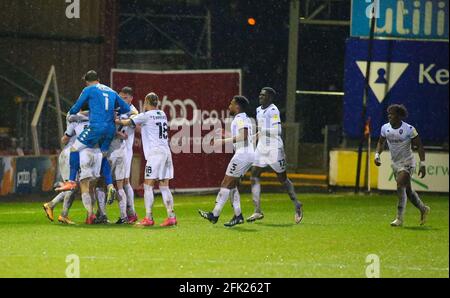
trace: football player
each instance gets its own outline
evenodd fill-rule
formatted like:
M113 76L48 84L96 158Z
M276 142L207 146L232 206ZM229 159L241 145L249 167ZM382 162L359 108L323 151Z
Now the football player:
M89 125L88 112L84 111L72 116L68 115L66 123L67 123L66 130L60 142L65 146L61 152L58 159L58 164L61 177L63 181L67 181L69 178L69 161L70 149L79 134ZM54 220L54 216L53 211L55 206L60 202L64 200L62 213L58 217L58 221L65 224L73 224L75 223L68 218L68 213L75 197L75 190L68 190L60 193L51 201L44 204L43 208L48 218L52 221Z
M138 218L135 210L134 203L134 192L130 182L131 167L132 163L133 155L133 149L135 134L135 127L129 126L124 126L121 130L127 137L124 141L126 146L125 151L125 178L123 183L123 187L125 191L127 199L127 210L128 222L131 223L137 222ZM134 106L132 103L133 99L133 89L130 87L123 87L119 94L130 106L130 112L121 116L125 119L138 114L138 110Z
M254 152L252 128L252 124L250 119L245 112L249 105L248 99L243 96L234 96L229 106L230 113L234 116L231 126L231 138L225 138L223 137L210 142L216 146L229 143L233 143L235 153L228 165L225 175L221 184L221 187L216 199L216 203L212 212L199 211L200 216L208 220L214 224L217 222L221 212L231 192L233 192L232 197L232 203L234 210L234 217L224 225L230 227L238 224L242 224L244 221L240 206L240 202L239 193L237 189L240 179L251 167L254 161L255 156Z
M255 153L255 162L252 168L251 176L253 201L255 208L254 213L246 221L251 222L263 219L264 215L261 209L261 194L260 177L266 167L272 168L275 172L280 183L285 189L293 203L295 208L295 215L294 219L297 224L301 222L303 215L302 203L297 198L293 184L287 176L286 171L286 159L284 150L284 146L282 138L282 131L280 113L278 108L272 103L276 96L276 92L273 88L265 87L260 91L259 100L261 106L257 108L257 145Z
M89 107L89 117L90 125L80 135L72 146L70 156L70 167L69 180L55 190L59 191L63 191L76 188L77 184L75 182L76 175L80 166L80 151L85 148L94 148L98 146L102 152L103 156L102 163L102 170L108 189L108 201L113 200L116 194L112 179L111 169L106 157L111 142L115 135L115 109L119 106L119 114L129 113L130 109L129 105L113 90L107 86L100 83L98 75L95 71L91 70L86 73L83 78L87 87L84 88L79 98L69 111L71 115L78 113L86 103Z
M159 187L168 216L160 226L172 226L178 224L174 210L174 202L172 194L169 188L169 181L174 178L174 173L171 152L169 145L168 123L166 114L161 110L158 109L159 99L157 95L152 92L145 97L144 112L137 115L129 119L117 119L116 123L120 125L129 126L141 125L142 142L146 161L144 188L144 198L146 213L146 217L137 225L144 226L152 226L156 223L153 218L152 209L154 201L154 196L153 189L156 183L159 183Z
M408 116L408 111L404 105L393 104L389 106L387 110L389 122L382 126L379 141L378 140L374 161L377 167L381 165L381 161L380 156L384 148L386 141L391 155L391 165L397 184L397 192L398 198L397 215L391 226L395 227L402 226L404 218L405 209L408 198L415 207L419 209L420 213L420 225L425 224L430 208L423 203L417 193L412 189L411 182L411 178L415 170L416 163L412 152L411 145L417 148L420 160L418 174L420 178L424 178L426 174L425 159L425 151L417 130L411 125L403 121Z

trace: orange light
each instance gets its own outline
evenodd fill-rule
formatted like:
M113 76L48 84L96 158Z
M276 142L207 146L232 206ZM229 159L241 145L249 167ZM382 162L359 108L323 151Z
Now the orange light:
M254 26L256 24L256 20L253 18L248 18L248 24L252 26Z

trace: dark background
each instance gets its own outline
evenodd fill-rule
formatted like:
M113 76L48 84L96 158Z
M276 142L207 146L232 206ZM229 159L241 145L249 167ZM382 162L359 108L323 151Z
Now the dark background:
M285 0L126 0L101 0L95 1L81 0L81 19L66 19L65 12L67 5L64 1L42 0L18 0L9 2L3 1L0 16L0 96L2 103L0 107L0 142L3 149L9 147L11 138L22 139L22 147L31 150L29 124L51 64L55 65L63 109L68 109L78 96L83 86L80 76L90 69L96 69L100 74L103 82L109 84L110 68L132 65L149 69L169 69L241 68L243 75L243 93L251 100L253 109L258 105L257 98L260 88L269 85L278 91L277 104L284 118L285 108L289 23L289 1ZM344 57L345 40L349 35L349 26L336 27L299 24L298 90L343 91ZM342 124L342 97L299 95L297 99L297 120L302 122L300 142L309 143L323 143L323 136L321 131L326 124ZM199 43L200 33L204 25L204 20L186 20L176 15L204 15L209 8L211 15L211 62L199 57L195 58L185 53L204 53L206 49L205 42ZM43 139L42 146L49 150L58 147L57 141L53 136L57 133L54 112L51 108L45 108L39 128ZM345 20L350 19L350 1L333 1L332 9L319 14L318 18ZM169 15L173 17L151 19L163 33L141 18L135 17L127 21L127 14ZM301 1L300 15L305 16L307 2L311 3L310 14L321 1ZM140 61L135 61L142 50L148 66ZM256 20L256 25L250 26L246 21L251 17ZM164 34L175 40L177 44L173 43Z
M277 103L281 112L285 113L285 107L289 29L289 0L272 1L264 0L231 0L203 1L204 5L195 6L181 5L177 6L153 5L147 1L120 1L120 12L155 12L167 14L200 14L206 7L210 8L212 16L212 68L241 68L243 72L243 92L251 101L254 109L258 104L257 97L261 88L265 86L272 86L279 94ZM298 80L297 88L304 90L329 91L343 91L345 40L349 35L349 27L300 25L299 35ZM337 97L299 96L297 102L297 120L302 119L305 123L301 140L308 142L322 142L323 138L320 130L327 124L340 124L342 119L342 98ZM159 34L149 34L153 28L143 21L134 21L119 29L119 49L158 49L162 47L171 47L171 43ZM196 45L196 31L202 26L201 22L188 24L191 26L183 26L181 20L174 19L159 23L160 27L170 32L188 48L193 50ZM337 3L327 17L336 20L350 20L350 0ZM247 21L250 17L256 19L256 25L250 26ZM195 69L197 65L193 61L189 66ZM301 13L305 10L303 5Z

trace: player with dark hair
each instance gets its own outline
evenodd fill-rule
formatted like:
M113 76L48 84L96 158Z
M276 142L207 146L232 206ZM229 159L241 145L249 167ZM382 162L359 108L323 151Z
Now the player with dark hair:
M414 206L420 210L420 225L425 224L427 216L431 209L423 203L416 192L412 189L411 182L411 178L415 170L416 163L412 151L411 145L417 148L420 160L418 173L420 178L424 178L426 174L425 161L425 152L420 138L415 128L402 120L408 116L408 111L404 105L393 104L387 108L388 118L389 122L383 125L381 129L381 134L377 146L374 161L377 167L381 165L381 161L380 156L387 141L391 156L392 168L397 184L398 205L396 218L391 224L391 226L402 226L403 222L405 209L408 197Z
M231 227L238 224L242 224L244 220L241 210L240 203L239 193L237 189L240 179L251 167L254 161L254 148L252 138L252 124L250 119L245 112L249 105L248 99L243 96L234 96L229 106L229 109L234 118L231 124L231 138L222 138L211 141L211 145L223 146L221 144L233 143L235 153L229 164L222 182L221 187L216 199L216 203L212 212L207 212L199 209L199 215L214 224L217 222L221 212L230 194L234 211L234 216L225 226Z
M113 90L107 86L100 83L98 75L94 70L89 70L83 77L87 87L84 88L79 98L69 111L69 115L77 114L84 105L88 103L89 109L89 120L90 124L80 135L72 146L70 156L70 174L69 181L55 190L62 191L70 190L77 187L75 180L78 171L80 167L80 151L86 148L94 148L98 146L103 154L101 170L108 188L108 201L112 201L116 193L112 180L111 169L106 157L110 145L115 135L116 129L114 121L115 119L115 109L119 106L119 114L124 114L130 111L129 105Z
M252 184L252 193L255 211L246 221L251 222L263 219L264 215L261 209L260 203L261 199L260 196L261 190L260 181L260 177L266 167L270 167L275 171L279 181L285 188L295 207L295 223L300 223L303 217L303 211L301 202L297 198L293 184L288 178L286 172L286 160L284 150L284 146L282 138L282 131L280 113L278 109L273 103L276 96L276 91L270 87L265 87L260 90L259 101L261 106L257 108L257 126L258 130L257 137L257 146L255 152L255 161L252 168L251 182Z

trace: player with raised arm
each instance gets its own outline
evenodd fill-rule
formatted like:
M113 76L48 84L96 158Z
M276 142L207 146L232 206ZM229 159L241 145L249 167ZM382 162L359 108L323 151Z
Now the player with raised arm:
M243 96L234 96L229 106L229 109L234 118L231 124L231 137L212 140L211 144L218 145L233 143L235 153L229 164L222 182L221 187L216 199L216 203L212 212L207 212L199 209L199 215L214 224L217 222L223 208L231 193L231 199L234 212L234 217L224 226L231 227L235 225L244 223L244 219L240 207L240 202L239 193L237 189L240 179L251 167L254 161L255 156L253 143L252 124L250 119L245 112L249 105L248 99Z
M127 137L124 141L126 146L125 151L125 178L123 183L123 187L125 191L127 199L127 214L129 223L135 223L138 219L135 209L134 202L134 192L130 182L132 160L133 158L133 149L135 134L135 127L129 126L124 126L121 130ZM130 112L120 116L125 119L138 114L139 113L132 103L133 99L133 89L130 87L123 87L119 93L119 94L130 106Z
M282 131L280 113L278 108L272 103L276 96L276 92L273 88L265 87L260 91L259 100L261 106L257 108L257 126L258 130L257 137L257 145L255 153L255 162L252 168L251 177L253 202L255 207L254 213L246 221L251 222L263 219L264 215L261 209L261 192L260 177L266 167L272 168L275 172L280 183L286 190L295 207L295 223L300 223L303 218L303 211L302 204L297 198L293 184L288 178L286 172L286 159L284 150L284 146L282 138Z
M75 182L76 175L80 166L80 151L85 148L94 148L97 144L103 154L101 170L108 188L108 201L112 200L116 194L112 181L111 169L106 157L111 142L115 135L116 127L114 122L115 118L115 108L119 106L119 114L129 113L130 109L129 105L113 90L107 86L100 83L99 78L96 72L92 70L86 73L83 78L87 86L82 92L79 98L69 111L71 115L78 113L86 103L89 107L89 120L90 124L81 134L77 139L71 148L70 159L70 174L69 181L65 182L64 185L55 190L64 191L76 188L77 184Z
M146 161L144 188L144 198L146 213L146 217L137 224L140 226L153 226L155 223L153 218L152 209L154 201L154 196L153 189L156 183L159 183L159 187L168 216L160 226L170 226L178 224L174 210L174 202L172 194L169 188L169 181L173 179L174 173L171 153L168 140L168 123L166 114L161 110L158 109L159 99L157 95L152 92L145 97L144 112L137 115L129 119L120 119L116 120L117 125L132 126L141 125L142 142Z
M415 170L416 162L412 152L412 146L418 150L420 160L418 173L420 178L424 178L426 174L425 161L425 151L417 130L411 125L402 120L407 118L408 112L404 105L394 104L389 106L387 110L389 122L383 125L381 129L381 134L377 145L374 162L377 166L381 166L381 161L380 156L384 148L386 141L391 155L392 168L397 184L398 205L396 218L390 225L395 227L402 226L407 201L407 197L415 207L419 209L420 213L420 225L425 224L430 208L423 203L416 192L412 189L411 182L411 178Z

